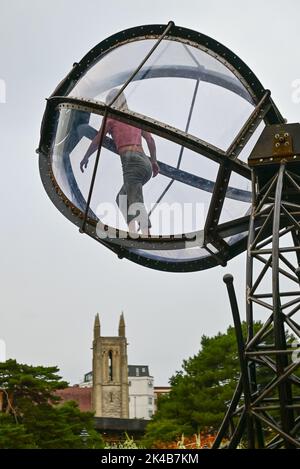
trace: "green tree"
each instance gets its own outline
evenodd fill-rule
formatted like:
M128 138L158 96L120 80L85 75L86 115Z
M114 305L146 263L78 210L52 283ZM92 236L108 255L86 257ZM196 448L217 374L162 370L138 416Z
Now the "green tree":
M37 448L34 442L32 434L29 434L25 426L21 424L16 424L15 419L10 415L0 414L0 449L33 449Z
M34 366L18 363L14 360L10 359L5 362L0 363L0 389L3 394L3 398L2 411L9 413L13 412L17 419L22 413L22 408L18 407L23 403L29 401L34 404L55 403L61 399L54 393L58 389L62 389L67 387L68 383L62 380L58 373L59 371L57 367L52 367Z
M158 400L158 410L153 419L148 425L144 440L144 444L148 447L156 441L169 441L174 440L183 434L191 435L200 431L216 431L221 423L228 405L231 399L240 375L240 369L237 351L235 331L234 327L229 327L225 333L219 333L215 336L210 338L204 335L201 339L201 348L198 354L188 359L183 361L182 370L178 371L170 380L171 392L167 395ZM264 381L271 375L267 369L258 370L260 383ZM242 325L246 335L246 324ZM257 322L256 327L261 326Z
M104 444L99 434L95 431L93 415L91 412L81 412L76 402L70 401L65 403L54 406L46 404L42 404L38 406L29 404L23 417L22 422L28 432L33 435L33 440L38 447L42 449L72 449L103 448ZM80 434L84 429L88 433L88 437L85 442Z
M0 448L29 448L50 449L61 448L66 449L83 448L102 448L104 444L102 438L94 429L94 421L93 414L89 412L81 412L75 402L59 403L60 399L54 392L58 389L66 388L67 384L58 376L58 367L35 367L18 363L13 359L0 364L0 395L1 399L0 416ZM80 433L84 430L88 433L88 437L84 441Z

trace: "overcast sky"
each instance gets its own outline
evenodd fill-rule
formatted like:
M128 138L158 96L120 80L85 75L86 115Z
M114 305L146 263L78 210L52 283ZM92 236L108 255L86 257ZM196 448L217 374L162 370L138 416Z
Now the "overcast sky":
M117 258L109 251L93 240L79 233L75 226L62 216L50 201L41 184L35 150L38 144L40 126L46 99L73 65L96 44L112 34L124 29L142 24L163 23L173 20L178 25L197 30L218 40L239 55L253 70L266 88L271 89L273 98L284 116L291 122L299 122L300 103L292 99L294 81L300 78L299 53L299 28L300 6L298 0L245 2L230 0L185 0L152 0L148 2L139 0L85 0L0 0L0 134L2 218L1 222L0 307L0 338L6 342L8 358L31 364L58 365L64 378L73 383L80 381L84 373L91 369L91 346L94 315L100 313L103 335L116 335L120 312L124 311L127 330L129 364L148 364L156 385L166 385L170 376L180 368L183 359L198 352L201 334L211 335L224 330L232 322L225 286L222 281L223 274L231 272L235 277L240 306L244 312L245 254L233 260L225 267L189 274L173 274L154 271ZM2 92L6 84L6 97Z

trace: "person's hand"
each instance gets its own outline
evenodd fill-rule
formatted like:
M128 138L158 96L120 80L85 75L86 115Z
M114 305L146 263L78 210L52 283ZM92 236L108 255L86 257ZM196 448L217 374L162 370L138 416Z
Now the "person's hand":
M158 175L159 171L159 169L160 169L158 164L155 160L155 162L152 162L152 165L153 177L156 177Z
M82 160L80 164L80 168L82 173L84 172L84 169L86 169L88 164L89 158L85 156Z

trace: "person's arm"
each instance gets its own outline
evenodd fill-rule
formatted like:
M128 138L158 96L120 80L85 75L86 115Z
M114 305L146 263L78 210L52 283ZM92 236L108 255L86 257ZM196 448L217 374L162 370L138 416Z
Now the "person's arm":
M151 134L150 133L143 130L141 135L145 138L150 154L151 164L152 162L153 177L157 176L159 172L159 166L157 162L156 153L156 147L155 142Z
M80 163L80 168L83 173L85 168L87 168L88 162L90 157L97 149L99 145L101 132L101 127L99 131L92 141L85 154L81 162ZM104 131L104 135L109 132L109 124L107 121Z

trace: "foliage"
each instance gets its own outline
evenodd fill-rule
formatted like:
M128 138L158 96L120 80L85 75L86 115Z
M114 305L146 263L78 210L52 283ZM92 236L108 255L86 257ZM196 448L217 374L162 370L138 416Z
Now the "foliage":
M0 449L35 449L36 447L33 439L33 435L29 433L24 425L20 424L16 424L15 419L10 415L0 414Z
M0 390L2 398L2 406L0 414L0 449L15 448L61 449L90 448L103 448L103 442L100 436L94 429L94 423L93 414L89 412L81 412L75 402L58 403L60 399L54 391L67 387L67 383L61 380L57 367L35 367L27 365L19 364L13 359L0 364ZM84 428L88 435L84 440L81 434Z
M162 396L158 401L158 410L151 422L148 424L146 434L143 443L148 447L155 447L171 441L178 442L182 434L189 436L199 433L200 428L204 435L210 435L216 432L223 418L233 394L240 375L240 369L237 351L235 331L234 327L229 327L225 333L219 333L213 337L201 336L201 348L198 354L184 361L182 367L170 380L171 388L169 395ZM268 369L258 367L257 371L261 385L271 377ZM246 334L246 325L244 322L243 327L244 334ZM262 324L256 323L255 329L259 328Z
M214 441L215 437L214 435L210 435L199 433L192 436L185 436L183 433L179 439L168 442L164 442L160 441L155 443L155 448L162 449L207 449L211 447Z
M57 367L50 367L34 366L18 363L14 360L10 359L5 362L0 363L0 389L4 391L4 396L3 411L10 412L9 408L11 404L18 414L22 409L18 409L18 404L25 399L37 404L41 404L50 402L54 403L59 401L59 397L55 395L55 390L67 387L67 383L61 380L57 373L59 371ZM10 400L9 396L12 396L13 402Z
M103 448L103 443L99 435L94 429L93 414L88 412L81 412L78 407L77 403L70 401L57 406L52 406L47 404L43 404L38 406L34 405L29 405L21 421L25 426L28 432L32 434L35 442L39 448L46 449L70 449ZM85 442L80 434L84 428L89 435Z
M108 442L105 446L105 449L144 449L144 447L139 445L135 442L133 438L130 438L128 434L126 432L125 435L125 439L123 442L110 444Z

